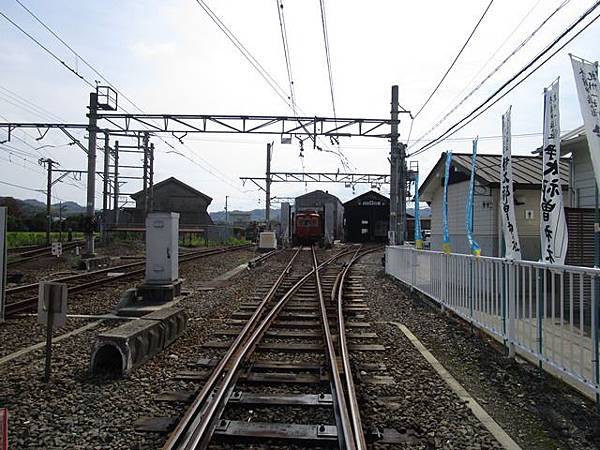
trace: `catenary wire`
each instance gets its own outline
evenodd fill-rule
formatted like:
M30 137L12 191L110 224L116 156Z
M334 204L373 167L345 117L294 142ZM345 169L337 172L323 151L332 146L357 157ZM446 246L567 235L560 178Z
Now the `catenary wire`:
M523 49L527 44L560 10L570 2L570 0L565 0L542 21L515 49L502 61L474 88L455 106L441 119L426 132L419 137L416 141L421 141L432 132L436 129L452 114L471 97L493 76L513 57L522 49Z
M571 31L584 20L600 5L600 1L597 1L587 10L572 24L558 36L541 52L537 55L526 65L501 86L483 102L469 113L469 114L458 121L438 137L411 154L407 155L409 157L415 156L427 150L463 128L489 109L532 75L567 45L571 42L597 20L600 16L600 14L596 15L595 17L538 65L530 72L499 97L493 100L506 87L528 69L539 61L544 55L550 51Z
M490 0L486 8L465 42L444 74L433 90L414 116L415 120L417 118L431 100L440 87L451 71L474 35L479 26L482 22L493 3L495 0Z

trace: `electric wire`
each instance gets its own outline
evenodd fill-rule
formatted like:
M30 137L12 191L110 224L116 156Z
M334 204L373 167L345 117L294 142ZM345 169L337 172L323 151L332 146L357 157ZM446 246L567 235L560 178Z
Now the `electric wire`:
M0 184L8 185L9 186L26 190L36 192L43 192L42 190L31 188L15 184L9 182L1 181L0 179Z
M0 15L3 17L11 24L25 35L53 58L75 75L95 90L96 86L89 81L82 75L80 74L73 68L45 46L38 40L20 26L4 13L5 12L0 11Z
M292 108L285 91L281 86L274 78L262 65L254 56L241 42L208 5L202 0L195 0L209 17L226 36L244 57L254 68L269 85L272 89L284 102L290 108ZM345 160L346 158L338 152L326 148L326 145L318 146L315 141L315 139L312 135L310 136L318 150L330 153L336 154L343 166L348 163ZM301 107L296 103L296 109L305 115ZM306 127L301 124L305 131Z
M431 100L453 68L462 54L465 49L468 45L471 39L477 30L482 21L483 21L494 1L495 0L490 0L482 15L469 35L467 39L442 77L436 86L414 116L415 120L417 118Z
M320 0L320 7L322 27L326 59L327 68L328 72L330 93L331 99L334 118L337 118L334 91L333 76L332 71L329 42L327 27L326 14L324 0Z
M294 116L298 115L297 114L295 100L294 81L291 63L291 59L287 34L287 28L285 22L284 9L283 0L275 0L277 8L280 27L281 34L287 73L290 93L290 97L291 105Z
M287 98L286 91L281 86L240 41L203 0L196 0L197 4L204 10L209 17L248 61L257 71L272 89L282 100L287 106L291 108L291 105Z
M124 99L136 109L142 113L145 113L139 106L112 83L98 70L94 67L55 32L39 17L19 0L14 0L41 25L78 58L97 75L120 95ZM43 48L47 50L43 45L6 16L3 14L5 18L27 35L31 39ZM196 153L196 156L203 160L207 164L211 166L214 170L218 170L186 145L180 142L191 154ZM54 55L56 59L64 64L68 68L75 73L90 86L95 87L79 74ZM222 178L216 176L213 172L199 164L195 164L199 167L224 182ZM162 136L157 136L160 140L173 149L175 148L165 140ZM131 114L124 107L120 106L121 109L128 114ZM225 182L239 190L239 189L226 180Z
M324 0L320 0L320 4L321 20L325 52L329 83L333 114L334 119L337 119L337 113L335 101L333 76L329 38L326 15L326 10ZM346 156L344 155L338 142L336 152L330 151L337 154L344 169L348 171L350 170L350 162Z
M521 50L525 47L542 28L562 9L571 1L569 0L565 0L542 21L509 55L502 61L476 86L456 105L426 132L419 137L416 141L421 141L432 132L436 129L452 114L471 97L491 78L513 57Z
M443 110L446 111L454 105L468 89L475 80L498 54L515 34L517 31L542 1L543 0L537 0L531 8L526 13L515 27L509 32L504 40L496 49L480 68L465 85L461 92L455 96ZM436 121L445 114L441 113L435 120ZM565 4L571 0L566 0Z
M412 157L420 154L454 134L463 128L489 109L526 80L553 57L597 20L600 16L600 13L592 19L582 28L565 42L530 72L499 97L494 100L506 87L536 63L555 47L559 44L561 40L590 15L600 5L600 1L597 1L589 8L573 23L562 32L543 50L539 53L526 65L502 85L483 102L464 117L458 121L439 136L406 157Z

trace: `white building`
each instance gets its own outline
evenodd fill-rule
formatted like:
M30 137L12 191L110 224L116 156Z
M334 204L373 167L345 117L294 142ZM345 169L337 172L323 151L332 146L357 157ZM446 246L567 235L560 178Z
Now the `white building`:
M475 183L474 204L474 237L481 247L481 254L485 256L496 256L503 255L500 229L500 167L501 155L478 154ZM540 239L539 232L540 198L542 171L542 158L538 156L523 156L513 155L512 160L517 226L523 259L538 260L540 256ZM466 203L468 192L471 167L471 153L454 153L449 177L448 198L448 216L449 230L452 252L459 253L470 253L466 233ZM431 208L431 250L441 250L443 237L442 216L442 204L446 155L444 152L419 189L420 200L428 203ZM568 188L570 171L569 160L563 159L560 166L565 206L569 206Z

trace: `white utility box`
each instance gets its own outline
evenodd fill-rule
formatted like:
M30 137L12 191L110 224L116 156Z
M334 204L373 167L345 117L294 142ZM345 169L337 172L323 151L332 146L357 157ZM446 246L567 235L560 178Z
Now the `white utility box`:
M146 263L145 284L165 284L172 283L178 280L178 250L179 228L179 214L170 212L156 212L147 214L146 223Z
M275 232L261 232L259 236L259 250L272 250L277 249L277 241L276 237Z

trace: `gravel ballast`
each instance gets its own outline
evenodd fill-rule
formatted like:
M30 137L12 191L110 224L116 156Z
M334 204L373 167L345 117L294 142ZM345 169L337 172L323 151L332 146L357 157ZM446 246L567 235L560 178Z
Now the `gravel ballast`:
M595 413L595 405L570 387L523 361L510 359L504 356L503 349L456 318L443 314L435 304L412 293L396 279L386 275L381 264L382 253L376 253L361 260L355 271L365 274L364 283L368 291L371 320L376 322L377 332L396 343L407 342L406 338L391 322L402 322L468 391L495 421L524 449L587 449L600 448L600 422ZM406 375L407 383L412 383Z

